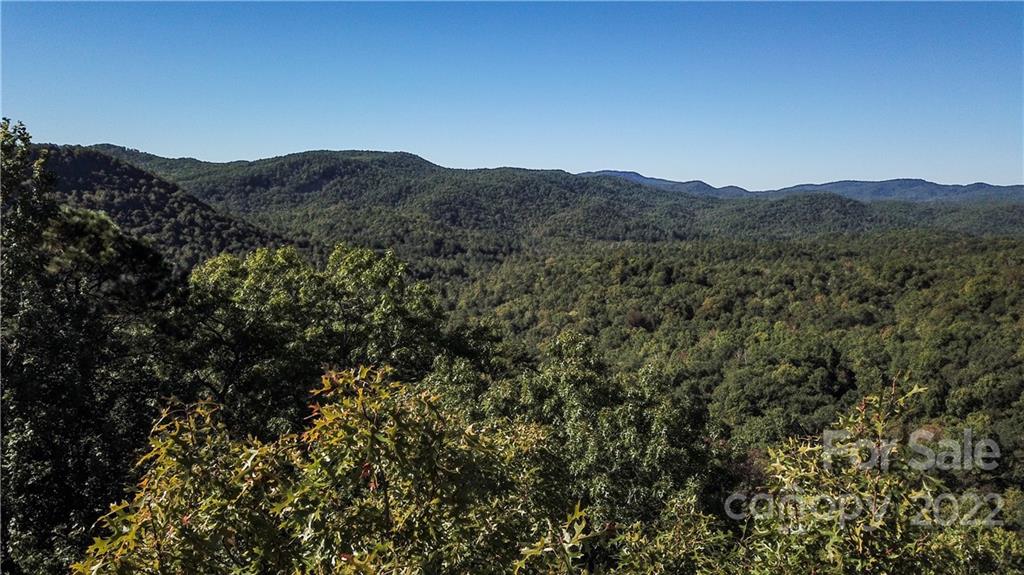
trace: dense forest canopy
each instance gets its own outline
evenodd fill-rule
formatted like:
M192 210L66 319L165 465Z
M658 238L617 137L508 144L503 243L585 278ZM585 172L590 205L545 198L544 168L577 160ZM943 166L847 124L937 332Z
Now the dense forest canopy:
M927 197L946 201L917 202L917 191L901 195L884 186L880 202L864 202L842 195L857 183L839 182L824 193L779 193L776 200L719 199L692 189L668 189L618 177L574 175L565 172L506 168L474 170L445 169L408 153L314 151L249 162L209 163L191 159L169 159L107 144L93 148L160 176L215 207L289 237L324 243L351 242L377 249L392 249L425 276L468 277L511 254L558 240L662 242L691 239L796 239L832 234L851 234L916 229L934 229L980 235L1020 235L1024 230L1024 187L1005 187L983 201L963 202L959 187Z
M724 199L622 177L520 169L450 170L405 153L311 152L253 162L215 163L163 158L124 148L36 146L23 126L3 120L3 435L3 572L8 573L750 573L1024 573L1024 209L1017 196L951 201L858 201L843 193L782 194L779 199ZM996 467L943 465L921 471L906 440L916 430L927 430L933 449L965 436L999 446ZM778 507L734 513L756 493ZM895 437L883 465L864 465L866 457Z
M48 170L54 175L57 193L67 197L67 201L79 207L107 213L126 231L137 237L143 238L164 251L173 264L186 270L222 252L245 253L259 247L283 243L281 239L239 219L221 213L189 194L182 192L177 186L139 169L87 148L71 146L48 146L39 150L46 152Z

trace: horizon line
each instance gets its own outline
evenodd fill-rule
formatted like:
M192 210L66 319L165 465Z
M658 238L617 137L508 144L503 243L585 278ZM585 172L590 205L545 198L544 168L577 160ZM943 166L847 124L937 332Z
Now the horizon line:
M967 183L952 183L940 182L921 177L898 177L879 179L842 178L819 182L806 181L775 188L764 188L754 189L734 184L717 186L699 178L695 179L678 180L653 176L634 170L606 168L574 172L563 168L544 168L504 165L465 167L446 166L431 160L420 154L404 150L362 149L355 148L341 149L330 149L326 148L308 149L252 159L241 158L221 161L207 160L192 156L168 156L147 151L141 148L107 142L100 142L92 144L61 144L46 142L37 145L74 146L93 148L100 146L111 146L147 154L169 160L191 160L211 164L227 164L239 162L252 163L308 153L322 152L333 153L359 153L404 154L411 155L440 168L452 170L488 170L509 169L531 171L557 171L576 176L606 172L629 173L645 178L673 184L702 183L716 189L736 188L749 193L773 192L801 186L822 186L841 183L881 183L899 181L917 181L937 185L966 187L976 185L983 185L1003 188L1024 187L1024 180L1017 183L1005 184L994 184L984 180L977 180Z

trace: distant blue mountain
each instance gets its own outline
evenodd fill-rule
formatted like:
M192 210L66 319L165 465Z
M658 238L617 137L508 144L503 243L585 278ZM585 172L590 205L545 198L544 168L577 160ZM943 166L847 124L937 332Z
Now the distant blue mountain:
M860 201L908 201L919 202L942 201L1011 201L1017 203L1024 203L1024 185L1006 186L998 186L985 183L974 183L966 185L953 185L941 184L919 179L897 179L881 181L840 181L822 184L805 184L777 190L769 193L780 194L829 192Z
M920 179L899 179L880 181L858 181L848 180L817 184L803 184L775 190L751 191L735 186L717 188L699 180L681 182L649 177L635 172L606 170L577 174L584 177L610 177L623 179L658 189L681 192L699 196L721 198L777 198L796 194L819 193L831 193L862 202L886 201L937 202L996 201L1002 202L1024 203L1024 185L1000 186L983 183L960 185L939 184Z
M644 185L664 190L675 191L697 195L720 198L740 198L751 197L753 194L747 190L736 186L728 186L720 188L713 187L705 182L697 180L682 182L648 177L638 173L629 171L622 171L604 170L606 171L585 172L576 175L587 177L611 177L623 179Z

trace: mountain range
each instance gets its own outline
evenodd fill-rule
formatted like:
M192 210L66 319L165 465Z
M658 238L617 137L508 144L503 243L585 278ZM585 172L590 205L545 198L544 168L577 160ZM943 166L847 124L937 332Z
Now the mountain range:
M161 249L175 267L185 271L198 263L222 252L244 253L259 247L284 243L281 237L243 220L220 211L182 190L178 186L148 172L92 149L74 146L44 146L48 156L46 167L55 176L57 191L64 199L75 206L105 212L124 230L137 237L145 238Z
M825 235L928 229L972 235L1024 235L1024 186L946 186L918 180L875 182L839 182L754 193L737 187L715 188L703 182L676 182L648 178L632 172L599 172L576 174L556 170L443 168L410 153L362 151L312 151L253 161L207 162L191 158L168 158L104 143L96 146L48 146L61 193L71 204L107 212L121 227L162 247L182 270L220 251L240 253L264 244L295 243L319 257L339 241L394 251L425 277L458 277L513 254L567 241L585 249L592 242L657 242L709 238L756 240L809 238Z
M816 184L802 184L774 190L751 191L737 186L715 187L698 180L682 182L648 177L636 172L605 170L577 174L584 177L614 177L660 189L723 199L762 198L774 199L789 195L811 193L832 193L862 202L883 201L925 202L942 201L958 202L975 201L1002 201L1018 203L1024 202L1024 185L1000 186L980 182L964 185L940 184L920 179L895 179L880 181L863 181L847 180Z

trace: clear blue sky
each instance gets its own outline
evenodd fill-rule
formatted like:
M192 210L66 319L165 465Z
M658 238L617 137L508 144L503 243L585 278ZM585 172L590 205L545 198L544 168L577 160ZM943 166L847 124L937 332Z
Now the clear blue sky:
M519 166L570 170L625 169L670 179L702 179L716 185L736 184L755 189L839 179L924 178L946 183L1021 183L1024 179L1024 4L861 4L536 4L2 3L2 114L26 123L36 140L63 143L116 143L168 156L191 156L209 160L254 159L310 149L406 150L451 167Z

